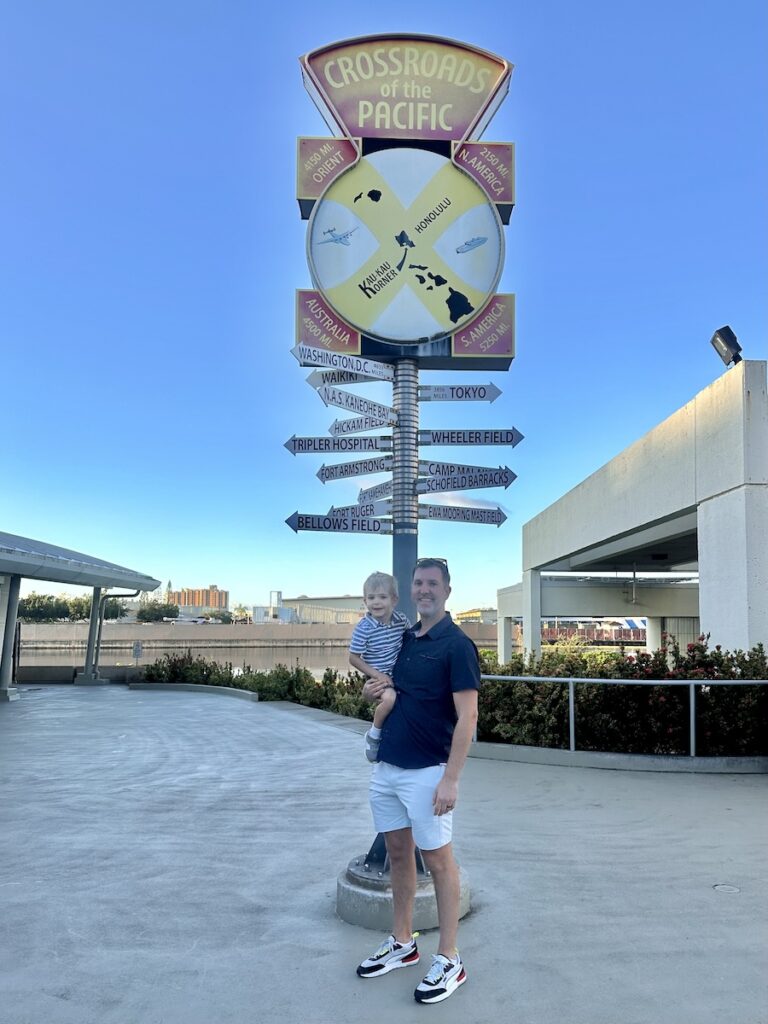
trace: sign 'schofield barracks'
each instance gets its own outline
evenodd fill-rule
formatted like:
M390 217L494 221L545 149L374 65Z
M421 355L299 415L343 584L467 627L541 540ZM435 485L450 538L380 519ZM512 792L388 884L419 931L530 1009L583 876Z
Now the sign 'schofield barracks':
M479 140L508 90L512 67L503 58L463 43L435 37L389 34L342 41L313 51L300 59L305 85L333 133L331 138L305 137L298 140L297 193L302 218L308 219L307 256L313 287L297 291L295 355L302 366L317 367L307 379L325 403L358 415L334 421L327 444L320 438L293 438L285 445L294 453L392 451L387 455L321 467L318 476L323 482L392 469L394 478L360 491L356 516L347 506L324 516L296 513L287 521L294 530L392 533L396 577L407 579L403 559L415 561L418 519L500 525L506 517L498 507L473 510L417 503L419 493L507 486L516 478L510 469L418 460L418 445L516 445L523 437L516 428L480 431L452 425L450 430L418 431L418 409L421 402L492 402L501 392L493 383L418 386L419 369L507 370L514 355L514 295L496 293L504 262L504 230L514 205L514 145ZM392 380L392 405L340 388ZM352 438L342 445L340 438L389 427L392 434Z

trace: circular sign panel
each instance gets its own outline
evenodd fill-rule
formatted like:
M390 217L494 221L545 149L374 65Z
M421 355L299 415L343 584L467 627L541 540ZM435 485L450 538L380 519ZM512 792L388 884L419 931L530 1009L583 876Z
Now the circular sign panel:
M367 156L337 178L315 206L308 227L308 262L315 285L345 321L368 336L390 343L409 344L445 337L474 318L494 294L503 267L503 234L497 211L479 185L448 159L426 150L404 147L378 151Z

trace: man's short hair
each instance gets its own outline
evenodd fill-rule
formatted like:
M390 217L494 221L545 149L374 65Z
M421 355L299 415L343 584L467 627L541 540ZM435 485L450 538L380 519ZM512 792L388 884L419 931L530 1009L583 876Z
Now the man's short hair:
M450 577L447 560L440 558L434 558L428 557L426 558L419 558L416 563L413 571L412 578L415 574L417 569L424 568L438 568L441 572L444 582L446 586L450 585Z
M371 574L365 581L363 589L363 597L374 588L378 586L385 588L390 592L393 597L399 598L399 590L397 581L393 575L377 571Z

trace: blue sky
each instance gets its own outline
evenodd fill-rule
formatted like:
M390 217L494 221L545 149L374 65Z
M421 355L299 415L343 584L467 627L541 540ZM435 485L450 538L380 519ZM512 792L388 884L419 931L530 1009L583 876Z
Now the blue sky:
M515 63L510 92L484 138L516 143L517 206L506 232L507 256L500 289L517 294L517 357L508 374L423 373L422 383L494 381L504 393L492 406L432 404L422 409L421 427L516 427L526 436L516 449L430 449L430 455L477 464L507 463L519 476L510 489L466 492L468 498L502 506L509 518L504 527L421 523L420 553L448 557L454 579L453 609L495 604L497 589L519 579L521 525L725 372L708 339L725 322L735 329L747 358L767 358L768 265L766 6L756 0L629 4L551 0L479 8L463 2L272 6L266 17L246 0L16 2L4 5L0 35L0 327L3 439L0 443L0 529L70 547L191 588L216 583L239 601L265 604L272 589L289 596L358 593L367 571L391 566L390 539L292 532L283 521L295 511L320 513L355 500L360 480L322 484L314 476L323 458L290 455L282 445L292 434L323 435L336 415L312 391L293 356L294 290L311 286L295 192L295 137L328 132L302 85L298 55L335 40L386 31L439 34L487 48Z

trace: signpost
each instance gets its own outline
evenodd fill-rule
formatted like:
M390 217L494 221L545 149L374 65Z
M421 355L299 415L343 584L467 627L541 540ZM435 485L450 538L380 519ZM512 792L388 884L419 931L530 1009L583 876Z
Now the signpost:
M358 395L329 386L324 386L318 389L318 393L325 404L337 407L381 420L388 424L393 424L397 422L397 414L394 409Z
M383 535L392 533L392 524L388 520L376 518L363 518L346 515L321 515L296 512L284 521L294 532L307 531L341 533L376 534Z
M418 399L420 402L445 401L453 402L460 401L485 401L492 403L502 394L501 390L492 383L478 385L432 385L420 386Z
M294 434L284 445L293 455L300 454L361 453L376 451L392 451L392 438L383 436L326 437L320 436L298 437Z
M419 385L419 370L507 370L514 356L514 296L497 292L504 261L504 231L514 204L514 148L511 143L479 142L508 89L512 69L506 60L476 47L435 36L381 34L323 46L300 58L307 91L338 138L300 138L298 145L297 199L302 218L308 219L307 256L313 288L297 291L295 356L301 365L320 368L307 379L326 403L357 415L331 425L331 439L366 440L347 436L391 425L391 454L321 468L317 474L323 483L371 472L392 473L384 482L359 491L357 505L331 509L326 516L296 512L285 521L295 531L392 535L393 573L399 584L401 610L415 619L409 585L416 561L420 519L499 526L507 519L500 508L419 505L418 494L508 486L516 477L508 467L491 468L418 460L419 445L516 445L523 436L516 431L419 431L419 406L431 402L494 402L502 392L493 384ZM340 389L339 385L365 384L368 378L392 382L392 407ZM286 445L292 452L320 452L322 439L293 437ZM340 896L336 911L344 918Z
M300 58L306 88L337 137L298 139L297 194L301 217L308 220L307 254L312 286L296 293L296 346L291 350L300 365L314 368L306 379L326 404L354 414L331 424L328 438L292 436L284 445L293 454L361 454L365 459L321 466L316 475L324 483L382 471L390 479L359 491L357 504L331 508L327 516L296 513L285 522L295 531L393 534L393 566L405 612L412 616L409 581L416 560L419 520L500 526L507 519L502 509L419 504L417 495L508 486L516 476L507 466L487 467L419 459L419 446L516 446L524 436L515 428L418 430L421 403L495 402L502 392L493 382L420 385L419 370L507 370L514 356L514 295L496 292L504 262L504 231L515 202L513 143L478 141L508 91L512 67L504 59L475 47L434 36L380 34L321 47ZM384 381L393 385L391 406L342 388ZM384 435L362 435L390 427Z
M306 379L311 386L317 389L326 385L345 385L369 382L376 380L373 376L341 370L324 370L316 369L309 374Z
M366 503L339 507L332 506L328 511L328 515L347 515L364 518L369 517L390 516L392 511L392 504L391 500L384 499Z
M379 499L391 496L393 492L393 481L389 480L384 482L359 491L358 496L358 503L361 504L367 502L375 501Z
M459 474L472 475L487 473L493 473L497 471L494 467L487 467L450 463L431 460L418 460L418 472L420 476L433 477L440 477L455 476Z
M419 519L437 520L452 522L493 525L499 527L506 521L507 517L501 508L484 508L442 505L434 505L419 503Z
M480 446L501 445L514 447L523 439L523 435L514 427L507 429L461 429L423 430L418 432L418 442L420 446L428 446L432 445L447 446L469 445Z
M418 494L438 493L473 489L482 489L494 487L502 487L506 489L516 479L516 475L507 467L500 467L496 469L480 469L470 472L461 472L448 476L431 477L417 480L414 491Z
M335 464L330 466L322 465L316 475L321 482L325 483L330 480L345 479L357 476L391 471L393 467L393 461L391 457L382 456L358 461Z
M290 350L301 366L313 366L353 372L367 375L374 379L390 381L394 380L394 368L388 365L368 358L344 352L337 352L304 344L298 344Z

